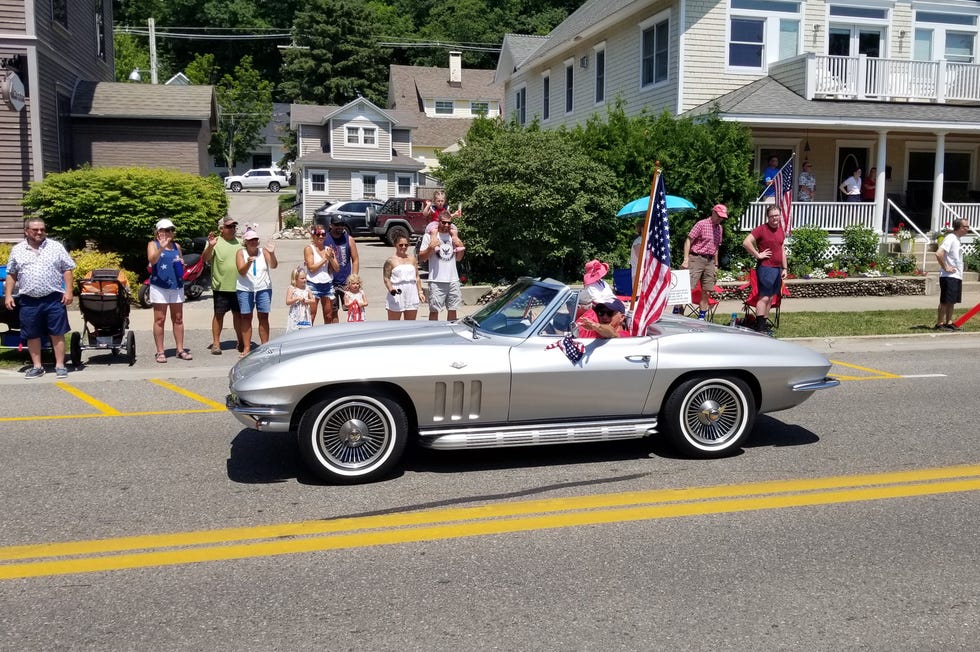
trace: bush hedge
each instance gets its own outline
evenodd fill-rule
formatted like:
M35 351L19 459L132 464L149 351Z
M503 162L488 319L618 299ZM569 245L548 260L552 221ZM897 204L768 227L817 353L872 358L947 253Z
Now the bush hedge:
M89 245L99 250L117 252L123 267L129 270L146 270L146 244L152 238L156 221L165 218L170 219L178 228L177 238L202 236L215 229L218 220L227 213L227 199L220 179L216 176L204 177L170 170L142 168L86 168L48 175L43 181L32 183L22 202L30 214L37 214L44 219L52 237L62 241L70 248L80 248Z

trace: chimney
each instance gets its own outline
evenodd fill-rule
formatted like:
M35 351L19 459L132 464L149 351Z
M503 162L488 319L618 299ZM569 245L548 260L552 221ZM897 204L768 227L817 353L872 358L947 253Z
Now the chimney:
M461 87L461 51L449 51L449 82L450 86L457 87Z

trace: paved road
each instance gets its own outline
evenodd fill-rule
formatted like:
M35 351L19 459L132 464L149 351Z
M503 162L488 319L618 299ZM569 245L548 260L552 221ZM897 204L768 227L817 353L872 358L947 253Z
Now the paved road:
M413 452L402 475L370 486L324 486L302 468L292 437L245 430L215 404L227 387L222 375L171 363L154 368L154 380L123 374L114 380L79 372L70 383L5 384L0 434L5 460L0 480L0 578L0 596L0 640L4 649L435 650L840 649L967 650L980 640L980 552L975 539L980 522L980 470L970 389L980 371L974 338L937 338L929 349L908 338L892 338L879 346L833 351L834 373L847 378L840 389L819 394L799 408L759 419L752 441L741 454L714 462L679 459L657 440L586 446L465 452Z

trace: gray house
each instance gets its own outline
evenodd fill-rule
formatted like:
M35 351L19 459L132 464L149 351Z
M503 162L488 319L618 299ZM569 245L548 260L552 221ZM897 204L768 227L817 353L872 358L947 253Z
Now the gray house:
M125 165L171 168L202 175L208 172L207 143L216 124L216 106L212 87L175 86L114 83L114 54L112 48L112 0L0 0L0 199L0 242L23 238L22 222L24 215L20 202L31 181L87 163L96 166Z

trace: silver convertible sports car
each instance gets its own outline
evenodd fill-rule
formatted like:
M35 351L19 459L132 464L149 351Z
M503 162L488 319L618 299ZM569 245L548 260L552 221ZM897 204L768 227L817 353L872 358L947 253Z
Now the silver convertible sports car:
M246 426L262 431L295 431L304 461L322 478L333 483L357 483L378 479L396 468L409 441L435 449L485 448L624 440L662 433L684 455L703 458L723 456L738 448L751 433L756 415L790 408L804 402L814 391L837 386L840 382L826 375L831 365L825 357L802 347L745 330L666 315L642 336L613 339L572 339L579 292L553 280L522 279L477 313L456 322L384 321L333 325L306 329L261 345L231 369L227 408Z

